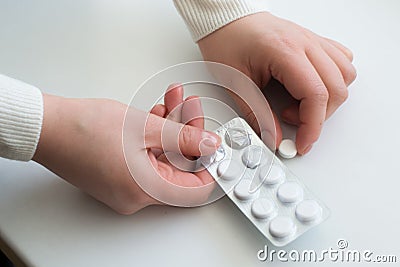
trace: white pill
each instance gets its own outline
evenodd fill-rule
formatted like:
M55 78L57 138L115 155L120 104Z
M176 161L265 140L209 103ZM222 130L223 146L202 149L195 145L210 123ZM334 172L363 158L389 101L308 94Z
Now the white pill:
M235 186L234 191L234 193L237 198L241 200L248 200L254 197L256 195L251 193L250 194L250 190L251 180L243 179Z
M271 221L269 227L269 231L273 237L282 238L292 235L295 230L295 225L293 221L290 217L284 216L278 216Z
M254 217L261 219L263 219L271 217L275 213L276 207L274 203L269 199L265 198L261 198L257 199L253 202L251 207L251 211Z
M248 168L252 168L252 169L260 165L262 158L263 160L264 155L262 147L254 145L250 145L252 146L247 147L243 153L242 157L242 161Z
M290 159L291 158L295 157L297 153L296 145L295 142L289 139L285 139L281 141L281 142L278 149L279 154L284 158Z
M280 183L285 177L285 173L282 168L276 165L272 165L270 168L269 165L264 165L260 167L259 175L259 179L268 185L274 185Z
M319 204L314 200L304 200L297 205L295 213L297 218L301 221L306 222L310 222L319 219L321 215L321 208Z
M303 198L303 191L299 184L295 182L286 182L278 188L277 195L279 199L279 200L285 203L293 203L299 201Z
M218 166L217 171L218 176L225 180L233 180L237 178L240 178L244 170L240 168L241 164L241 163L236 162L233 160L224 160L220 162Z

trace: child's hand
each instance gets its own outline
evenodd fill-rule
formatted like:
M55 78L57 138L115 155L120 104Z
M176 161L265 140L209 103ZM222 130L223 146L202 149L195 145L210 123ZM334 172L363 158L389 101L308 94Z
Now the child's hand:
M189 156L212 154L220 143L219 137L213 133L205 131L196 127L202 127L202 120L195 120L182 128L182 124L170 121L166 122L165 116L171 105L157 106L152 110L153 115L139 110L131 109L127 112L135 118L134 127L123 131L134 139L124 149L132 148L132 151L125 151L127 155L134 154L137 161L130 163L144 175L133 179L125 161L122 136L124 117L127 110L127 106L116 101L95 99L68 99L48 95L44 95L44 119L42 131L38 147L33 159L66 180L122 214L131 214L148 205L161 203L144 192L135 181L137 178L150 180L155 173L168 181L179 186L192 187L197 187L213 182L212 177L205 171L194 174L180 171L170 165L166 159L159 155L159 151L162 147L161 133L164 125L174 137L162 145L176 149ZM185 201L190 204L200 202L207 198L210 190L198 195L189 195ZM174 95L170 94L169 103L174 100ZM217 141L214 145L211 140ZM127 156L126 160L132 159Z
M281 115L286 122L299 126L296 141L298 152L303 155L310 150L312 145L319 137L324 121L332 115L335 111L346 99L348 95L347 86L353 82L356 76L356 72L352 62L352 55L351 51L339 43L320 36L294 23L278 18L267 12L254 14L235 21L227 25L199 41L198 43L205 60L220 62L234 67L246 74L262 89L273 77L282 83L293 97L298 100L298 104L286 108ZM277 121L277 136L281 136L281 130Z

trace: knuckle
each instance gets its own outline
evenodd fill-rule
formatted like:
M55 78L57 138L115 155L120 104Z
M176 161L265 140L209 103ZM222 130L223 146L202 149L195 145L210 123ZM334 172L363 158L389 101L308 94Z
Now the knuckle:
M350 49L346 48L345 49L345 53L348 59L352 62L353 60L353 53Z
M294 38L291 34L287 33L285 34L277 35L273 40L274 46L279 48L280 52L279 54L282 56L287 55L291 55L295 54L301 50L304 50L304 43L305 43L304 39L306 39L306 36L302 35L298 38ZM301 41L298 40L300 39Z
M190 145L191 141L192 139L193 141L193 134L191 130L188 126L183 126L181 130L181 145L187 146Z
M279 52L280 57L285 57L290 61L292 56L301 54L308 50L318 49L318 43L316 40L315 34L304 28L300 28L297 32L293 32L285 34L277 38L277 45L280 49L280 54Z
M329 95L328 92L323 84L320 84L315 87L315 90L313 94L313 98L317 101L316 102L323 104L327 103L329 99Z
M299 45L291 38L287 36L284 36L280 38L279 41L281 47L285 48L290 51L294 51L298 50Z
M348 97L348 90L346 89L339 89L341 90L336 90L330 94L330 100L337 103L342 103L346 101Z

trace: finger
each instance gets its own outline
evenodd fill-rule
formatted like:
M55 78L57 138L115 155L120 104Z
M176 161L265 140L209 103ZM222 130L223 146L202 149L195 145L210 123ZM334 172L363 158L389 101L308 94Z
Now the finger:
M290 56L289 58L281 59L278 63L277 67L272 66L273 74L274 78L281 82L295 99L300 100L299 111L300 126L297 132L296 141L297 151L302 154L318 139L321 132L323 123L325 119L328 99L328 92L323 82L311 63L304 54L303 56Z
M163 151L167 151L181 153L188 156L194 156L209 155L214 153L221 143L219 136L214 133L189 125L185 125L150 114L149 114L146 121L145 132L145 142L146 148L156 148L163 149Z
M188 96L183 103L182 110L182 116L181 121L184 125L185 124L204 129L204 120L203 116L204 116L201 104L199 97L195 96ZM196 158L194 157L188 157L188 159L193 160Z
M167 111L168 119L173 121L180 122L181 122L181 112L183 100L183 88L181 84L171 84L167 89L167 90L164 97L164 103L166 107Z
M344 103L348 96L348 90L341 73L337 66L330 57L326 54L324 50L317 48L306 51L306 55L312 64L322 80L329 94L325 119L329 118L337 109L341 105Z
M248 124L252 127L255 132L259 135L261 134L261 129L260 131L259 123L251 107L241 98L237 95L229 91L228 91L231 96L241 111L244 117Z
M200 100L198 96L188 96L183 103L182 110L182 123L186 124L203 129L204 129L204 115Z
M165 106L166 105L160 104L155 105L151 110L150 113L151 113L160 117L164 117L166 114L167 110Z
M293 103L283 110L281 114L281 117L283 121L289 124L297 126L300 126L299 109L299 103Z
M275 112L273 111L272 110L273 114L274 121L275 127L275 131L276 147L279 147L280 143L282 140L282 131L280 123L278 118Z
M151 109L150 113L151 113L160 117L164 117L165 116L167 111L165 105L161 104L157 104ZM153 148L149 150L151 151L151 153L157 158L163 153L161 149Z
M351 63L353 60L353 55L352 51L340 43L334 40L325 37L321 37L326 40L342 52L347 58Z
M340 70L346 85L348 86L349 85L355 80L356 76L356 70L354 66L346 55L339 49L330 42L327 42L327 41L323 39L320 43L322 47L339 68Z

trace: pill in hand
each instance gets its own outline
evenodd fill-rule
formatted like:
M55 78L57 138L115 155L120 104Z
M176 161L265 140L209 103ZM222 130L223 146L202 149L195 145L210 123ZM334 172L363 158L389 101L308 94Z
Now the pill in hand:
M289 159L294 157L297 155L297 151L295 142L289 139L285 139L281 141L281 142L278 149L279 155L284 158Z

